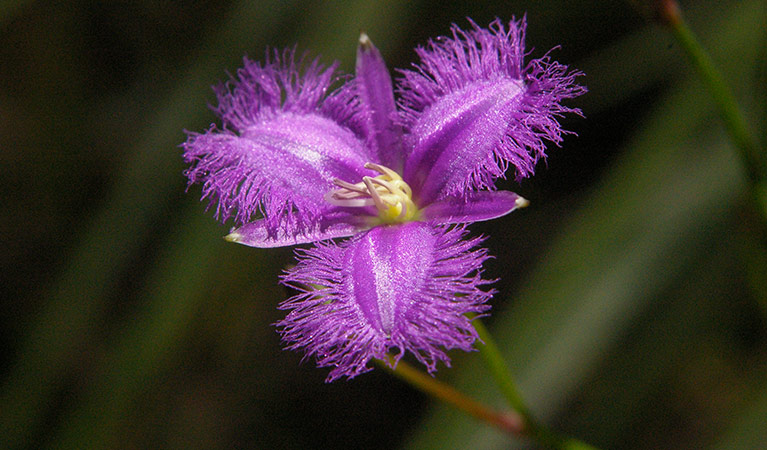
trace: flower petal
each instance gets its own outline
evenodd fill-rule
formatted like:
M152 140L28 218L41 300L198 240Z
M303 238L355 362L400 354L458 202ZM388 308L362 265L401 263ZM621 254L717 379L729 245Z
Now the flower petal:
M427 221L440 224L469 223L494 219L505 215L519 208L527 206L528 201L513 192L505 191L470 192L466 197L447 197L429 205L421 211L422 218Z
M363 33L360 37L357 53L355 84L360 101L360 108L366 112L367 121L366 126L370 144L375 149L377 157L376 161L398 172L402 169L404 154L401 140L402 132L400 125L394 121L397 114L392 85L391 77L384 61L379 52L367 35Z
M259 213L264 215L269 233L298 233L316 226L318 219L332 207L324 199L324 194L333 188L332 178L357 179L372 173L362 167L371 157L359 132L361 112L349 89L326 95L335 77L335 66L325 69L315 61L302 71L291 50L282 55L277 54L263 65L247 60L235 79L217 89L219 104L216 111L223 121L223 130L212 126L205 134L190 133L187 142L183 144L185 161L192 166L186 173L191 183L203 182L203 197L217 204L217 215L222 221L233 216L239 224L250 223Z
M315 228L299 234L287 233L283 230L277 230L277 234L271 233L265 220L256 220L233 230L224 238L229 241L257 248L269 248L304 244L329 239L351 236L370 228L370 223L362 216L345 212L337 212L323 216Z
M238 223L248 223L259 212L263 214L271 231L282 227L289 233L313 227L320 217L334 206L325 201L324 195L334 187L333 178L356 179L375 173L364 168L367 157L360 141L349 131L329 119L316 115L283 114L270 120L253 125L238 136L230 132L212 130L205 134L192 134L184 145L186 161L193 166L186 172L191 182L203 181L203 197L218 201L217 214L223 221L233 215Z
M510 164L514 166L517 179L532 175L536 161L545 155L545 140L559 144L564 133L557 120L566 112L581 113L576 109L565 107L559 102L583 94L586 89L574 83L580 72L568 72L567 67L550 61L548 56L531 62L527 67L523 67L525 23L512 21L507 28L497 19L485 30L472 23L472 30L465 31L453 25L452 37L431 41L428 47L416 49L422 61L415 71L404 71L399 90L402 94L402 120L407 129L405 143L412 150L406 159L404 177L411 186L420 204L427 204L445 196L462 195L472 189L493 189L495 179L502 177Z
M223 122L224 128L238 132L249 129L253 124L287 113L303 114L317 113L343 124L352 123L361 116L358 104L351 94L342 90L330 92L331 85L338 77L336 70L338 62L326 68L316 59L306 64L303 57L296 58L295 49L289 49L280 53L275 50L270 57L268 51L263 64L245 58L243 67L237 71L237 77L215 88L219 104L213 109Z
M481 278L481 265L487 257L485 249L474 249L480 239L462 240L466 233L464 228L433 227L420 221L400 225L376 227L340 244L328 242L306 251L298 251L299 263L283 275L283 282L297 289L299 293L279 306L291 312L277 324L289 349L304 349L307 356L313 356L320 367L334 367L328 377L328 382L343 376L351 378L370 369L367 364L371 358L386 360L387 353L395 350L397 361L406 351L410 352L431 371L436 370L437 361L450 362L445 350L459 348L469 352L477 335L465 313L483 313L490 307L486 303L492 294L479 288L490 282Z
M509 80L472 84L469 88L444 96L422 114L412 126L408 138L412 151L407 159L404 177L414 190L414 195L421 204L427 204L444 196L460 194L475 188L491 188L493 180L504 173L506 166L502 159L500 166L495 161L494 150L503 139L505 130L512 118L510 112L515 111L520 105L523 89L519 83ZM525 153L517 164L533 166L524 160Z

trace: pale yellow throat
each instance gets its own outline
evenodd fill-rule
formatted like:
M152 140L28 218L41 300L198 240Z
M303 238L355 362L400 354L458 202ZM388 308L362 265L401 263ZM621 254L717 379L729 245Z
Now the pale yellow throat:
M418 209L412 200L412 190L399 174L384 166L372 163L366 163L365 168L371 169L382 174L374 177L364 176L361 182L354 184L338 179L334 179L333 183L340 188L330 191L326 196L326 200L334 205L352 207L376 206L380 220L385 223L400 223L418 220Z

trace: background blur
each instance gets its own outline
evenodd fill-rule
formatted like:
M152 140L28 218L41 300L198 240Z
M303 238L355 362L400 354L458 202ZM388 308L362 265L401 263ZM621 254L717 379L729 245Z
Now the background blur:
M203 131L215 118L207 106L215 100L210 88L240 67L243 54L261 60L265 47L297 46L352 72L358 32L366 30L393 69L414 62L413 47L473 18L479 24L528 14L528 47L536 58L558 44L554 59L583 71L590 93L568 104L582 108L587 119L565 118L565 128L578 133L551 151L533 179L503 185L531 200L531 206L502 219L472 226L473 233L490 235L486 245L497 258L487 263L488 276L500 278L489 324L504 351L532 410L550 426L605 448L765 448L767 436L767 267L761 265L767 235L746 201L744 172L704 89L668 32L647 20L626 1L485 1L403 0L374 2L262 1L7 1L0 2L0 265L0 448L241 448L492 449L530 446L431 401L379 369L350 381L323 383L327 371L282 348L272 324L283 316L275 305L291 294L277 283L278 274L292 259L292 249L258 250L224 242L230 224L218 224L200 201L199 185L186 190L180 148L187 130ZM687 18L731 84L756 137L767 141L767 7L763 0L682 1ZM453 369L441 368L437 376L496 406L504 403L476 354L454 353Z

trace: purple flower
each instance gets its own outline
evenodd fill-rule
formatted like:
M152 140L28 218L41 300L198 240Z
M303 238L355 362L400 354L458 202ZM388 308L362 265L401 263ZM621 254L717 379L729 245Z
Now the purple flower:
M288 348L302 350L322 367L333 367L327 381L344 376L351 378L368 370L370 358L383 359L392 351L396 362L409 351L432 372L439 360L449 365L447 349L471 350L477 336L467 315L487 312L492 291L481 277L486 250L476 248L481 239L466 239L465 224L500 217L527 203L513 192L496 191L494 184L512 166L518 180L532 174L537 161L545 155L545 140L559 145L565 132L556 120L565 113L581 113L559 102L586 92L574 82L578 74L544 56L523 66L525 21L511 21L507 27L497 19L485 30L472 22L469 31L452 26L452 36L439 38L416 50L421 62L411 70L403 70L397 85L400 103L395 103L392 81L381 55L364 33L360 38L355 75L335 90L336 64L325 68L316 61L303 65L293 51L275 52L263 65L246 59L237 76L217 90L222 128L212 127L204 134L190 133L184 148L190 183L203 183L203 198L209 198L221 220L232 218L239 224L226 239L254 247L274 247L316 242L313 248L297 251L298 264L284 274L281 281L299 292L279 306L289 314L277 324ZM339 243L328 239L353 236Z

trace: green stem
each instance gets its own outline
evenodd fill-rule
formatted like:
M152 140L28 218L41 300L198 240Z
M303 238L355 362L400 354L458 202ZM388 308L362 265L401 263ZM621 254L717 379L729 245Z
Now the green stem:
M549 448L565 450L590 449L594 450L597 448L573 438L562 436L550 430L536 421L527 407L517 387L513 377L494 340L485 326L479 319L475 318L472 322L482 342L477 341L476 345L495 381L510 406L518 412L523 422L523 431L540 444Z
M731 90L707 53L683 18L680 8L675 0L660 0L658 14L662 23L669 27L713 98L728 134L734 144L747 171L749 182L749 194L751 201L761 220L761 226L756 224L757 229L764 230L767 225L767 161L765 151L753 137L749 131L745 120L736 102ZM765 240L757 237L753 241L758 247L755 252L751 250L746 252L746 270L752 275L750 284L763 311L767 311L767 298L764 294L763 276L764 266ZM749 257L749 253L755 257Z
M494 341L484 326L475 318L473 323L483 343L477 343L481 353L490 367L494 377L515 412L499 412L444 383L420 371L403 361L396 362L392 356L388 356L388 363L381 360L374 360L378 365L390 371L395 375L415 388L455 407L478 419L517 437L530 437L543 447L561 450L597 450L595 447L575 439L558 435L539 424L534 420L524 403Z
M385 368L404 381L421 391L453 406L480 420L497 427L510 434L518 436L524 435L523 422L520 416L512 412L499 412L444 383L420 371L403 361L395 362L393 357L389 356L389 363L379 360L375 360L380 366Z
M522 416L528 424L532 425L534 422L530 413L524 402L513 378L494 340L485 326L479 319L475 318L472 323L478 334L482 342L477 342L476 345L502 393L510 406Z
M721 73L717 69L712 60L683 18L677 2L673 0L663 0L658 11L662 22L670 29L714 100L727 132L733 142L746 169L751 185L752 195L763 215L767 217L767 168L763 153L758 144L749 131L745 120L736 102L733 94Z

